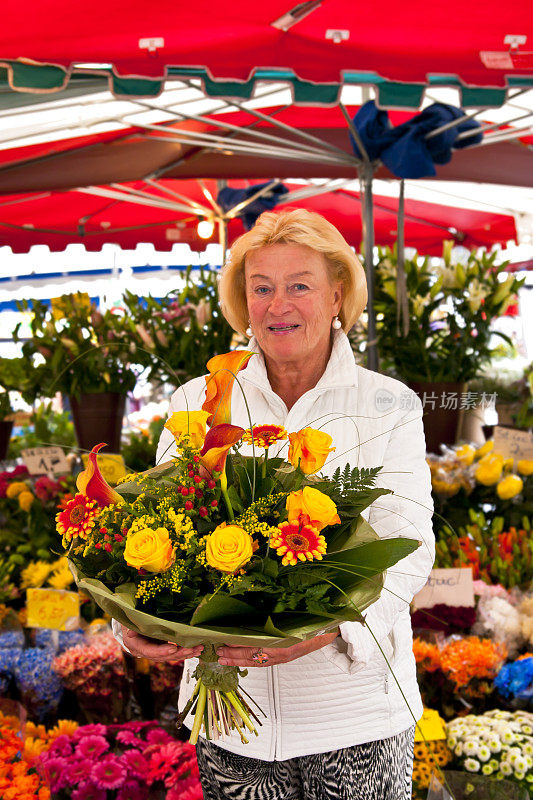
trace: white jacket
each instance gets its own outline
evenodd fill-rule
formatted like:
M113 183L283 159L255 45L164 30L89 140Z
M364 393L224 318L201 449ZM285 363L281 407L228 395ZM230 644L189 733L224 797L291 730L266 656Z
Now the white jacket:
M330 455L322 472L330 475L337 466L383 467L377 484L396 493L379 498L369 510L368 521L382 538L404 536L422 541L420 548L389 570L381 597L365 611L366 625L349 621L340 625L341 635L334 643L287 664L250 669L241 684L267 714L258 737L252 736L249 744L243 746L237 733L218 745L236 753L265 760L280 760L328 751L393 736L409 728L423 714L413 658L409 604L416 592L425 584L434 560L430 474L426 461L420 400L400 382L357 366L346 334L337 330L330 360L318 384L297 401L290 411L270 387L262 354L254 356L239 376L254 424L281 424L291 433L307 426L318 427L331 434L336 451ZM205 380L202 376L185 384L173 394L168 415L186 408L185 394L191 410L200 409L204 400ZM250 424L240 386L235 382L232 399L232 423L248 428ZM198 660L186 660L180 694L180 708L186 703L194 685L192 675ZM158 448L157 462L166 461L175 453L173 436L164 429ZM260 351L253 339L248 349Z

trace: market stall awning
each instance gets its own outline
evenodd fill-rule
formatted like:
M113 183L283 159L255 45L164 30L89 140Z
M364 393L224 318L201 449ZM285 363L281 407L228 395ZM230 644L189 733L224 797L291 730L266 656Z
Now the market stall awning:
M457 6L417 0L402 4L389 0L376 4L351 4L343 0L309 0L299 3L283 0L252 4L238 0L199 0L190 4L161 0L148 6L141 0L130 0L127 5L114 1L94 0L82 16L66 12L63 0L29 0L24 5L8 4L3 8L0 41L0 64L11 87L22 91L49 92L65 87L73 73L107 76L115 94L157 95L167 77L200 77L207 93L242 97L251 94L256 79L289 79L303 100L313 85L322 87L322 102L333 102L341 82L401 85L405 94L421 93L428 82L482 88L490 105L492 91L533 81L533 6L520 0L498 3L494 0L467 0Z
M215 181L161 179L155 187L138 182L123 185L121 189L103 186L86 190L7 196L0 198L0 245L8 245L16 252L27 252L34 244L47 245L54 251L63 251L68 244L79 243L91 251L100 250L104 243L114 243L131 250L140 242L150 242L159 250L170 250L175 243L185 243L195 250L203 250L208 243L218 241L217 225L213 225L207 238L199 238L198 221L218 219L215 209L218 187ZM505 243L516 238L515 220L511 215L407 199L405 203L405 243L425 254L441 255L443 239L450 239L469 248ZM351 245L359 249L363 238L361 199L359 192L336 186L334 182L320 187L308 184L285 183L289 193L282 196L277 207L303 207L321 213L340 230ZM397 238L398 198L376 195L374 199L376 244L393 245ZM229 213L228 236L230 242L245 230L239 217L232 219ZM247 185L242 182L232 182L233 188Z

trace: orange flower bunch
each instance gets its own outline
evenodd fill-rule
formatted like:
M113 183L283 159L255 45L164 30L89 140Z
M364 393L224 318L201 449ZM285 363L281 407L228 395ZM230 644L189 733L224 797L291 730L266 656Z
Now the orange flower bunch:
M447 745L445 740L438 740L434 741L423 741L415 742L414 749L413 778L413 796L414 800L425 800L432 775L435 771L440 772L441 769L451 762L453 756Z
M413 650L417 666L429 672L433 672L440 668L440 651L437 645L430 643L416 637L413 642Z
M443 648L440 655L442 671L451 679L457 688L466 688L474 678L483 681L492 680L496 675L507 655L507 650L504 644L487 639L482 639L474 636L470 636L450 642ZM471 687L474 696L480 696L484 693L482 685L476 689Z
M19 721L14 717L0 720L0 797L4 800L50 800L51 796L48 788L41 782L41 778L33 769L31 765L21 754L22 744L21 740L15 731L15 723L18 728Z

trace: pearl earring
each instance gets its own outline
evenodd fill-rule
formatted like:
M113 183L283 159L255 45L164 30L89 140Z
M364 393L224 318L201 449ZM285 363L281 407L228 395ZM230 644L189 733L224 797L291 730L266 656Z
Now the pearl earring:
M342 324L338 316L335 316L332 321L332 328L335 330L339 330L342 326Z
M253 333L250 322L249 320L248 326L245 332L247 337L250 338L253 336Z

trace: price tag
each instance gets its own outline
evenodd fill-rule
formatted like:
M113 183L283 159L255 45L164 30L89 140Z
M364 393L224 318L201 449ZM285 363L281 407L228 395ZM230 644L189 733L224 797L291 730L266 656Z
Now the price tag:
M123 456L119 454L106 453L97 455L97 464L104 479L111 485L115 485L120 479L126 475L127 471ZM83 453L82 458L84 466L87 466L89 456Z
M30 475L57 474L67 474L71 472L70 466L61 447L54 446L48 447L39 447L22 450L22 459Z
M436 710L430 709L424 709L423 715L419 721L416 728L415 737L416 742L425 741L433 741L446 739L446 735L444 721L440 716Z
M416 609L430 608L438 604L443 604L455 607L471 607L475 606L474 597L472 568L443 568L432 570L426 584L422 589L413 599L413 604Z
M80 624L80 601L78 593L65 590L42 588L28 589L26 593L27 603L27 626L68 631L79 629Z
M527 459L529 460L533 459L533 434L529 432L511 428L496 426L494 430L494 453L500 454L507 458L511 457L517 460Z

